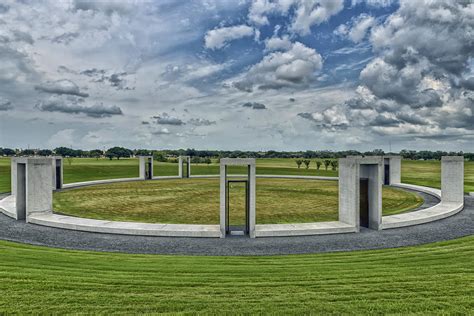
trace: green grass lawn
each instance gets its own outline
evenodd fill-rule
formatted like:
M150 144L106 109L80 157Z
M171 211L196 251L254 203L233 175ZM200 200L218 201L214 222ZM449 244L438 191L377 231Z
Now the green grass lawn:
M219 224L219 179L180 179L178 180L161 180L100 185L54 193L54 209L59 213L88 218L128 221L200 224ZM297 179L257 179L257 223L263 224L272 223L286 223L328 221L338 220L338 181L303 180ZM397 214L414 208L422 204L422 198L416 194L384 186L383 193L383 215ZM245 206L245 190L243 184L231 184L230 213L232 224L240 225L244 222Z
M256 257L218 257L137 255L73 251L24 245L0 241L0 314L132 314L145 313L216 314L279 314L283 315L320 314L363 314L470 315L474 309L474 236L446 242L394 249L303 255Z

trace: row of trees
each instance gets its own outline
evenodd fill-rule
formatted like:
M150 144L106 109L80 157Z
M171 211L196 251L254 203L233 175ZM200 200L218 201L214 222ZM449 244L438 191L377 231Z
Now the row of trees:
M323 160L316 160L315 162L317 171L318 169L319 171L321 167L324 163L325 170L327 171L330 165L332 169L333 170L337 170L338 166L338 161L336 160L327 159ZM309 159L296 159L295 162L299 170L300 167L301 169L301 165L304 164L307 170L308 169L310 168L311 160Z
M204 159L209 158L220 158L224 157L237 158L242 158L246 157L253 158L275 158L312 159L333 159L342 158L351 155L362 155L367 156L397 154L397 153L387 153L380 149L364 152L355 151L351 150L347 151L304 151L288 152L268 151L264 152L254 151L227 151L187 149L173 150L130 149L122 147L113 147L106 150L97 149L85 151L80 149L75 149L64 147L59 147L52 150L46 149L22 149L0 148L0 156L12 156L17 155L24 156L41 155L39 156L59 155L65 157L90 157L94 158L107 157L110 159L117 159L140 155L153 155L156 160L165 161L170 157L176 157L182 155L197 157ZM403 150L399 153L404 159L421 160L438 160L445 155L463 155L469 160L474 161L474 153L453 152L441 151L425 151Z

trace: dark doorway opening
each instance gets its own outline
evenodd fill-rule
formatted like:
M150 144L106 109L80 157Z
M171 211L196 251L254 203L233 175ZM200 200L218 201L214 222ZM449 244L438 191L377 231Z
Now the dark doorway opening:
M152 166L153 160L151 158L147 158L147 161L145 165L145 178L149 180L151 180L153 176L152 171Z
M22 220L26 219L26 164L21 163L17 163L17 187L16 198L17 214L17 218L18 220Z
M368 228L369 226L369 192L368 188L369 180L366 178L361 178L360 181L360 226Z
M188 159L187 158L183 165L184 171L183 169L184 174L184 178L189 178L190 174L189 170L190 168L190 164Z
M386 162L385 161L384 168L384 185L389 185L390 183L390 165Z
M226 234L229 235L244 236L249 235L250 226L249 219L249 204L250 197L249 184L249 180L226 180ZM242 191L244 191L244 197L242 201Z
M56 168L55 172L56 176L56 189L61 189L62 180L61 167L61 161L62 160L58 159L56 161Z

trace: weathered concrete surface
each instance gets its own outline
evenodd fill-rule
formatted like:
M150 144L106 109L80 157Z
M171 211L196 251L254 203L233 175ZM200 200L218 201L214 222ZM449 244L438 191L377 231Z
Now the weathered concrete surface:
M384 165L387 164L389 165L389 176L390 180L388 184L393 185L401 183L401 156L390 155L388 156L383 156L384 160ZM385 183L385 174L383 171L382 176L382 183Z
M442 202L453 203L463 203L464 199L464 156L443 156L441 160L441 198Z
M105 233L129 235L152 236L185 237L220 237L219 225L202 225L180 224L158 224L131 222L124 222L100 220L81 218L56 214L47 214L37 213L29 216L29 222L35 224L52 227L74 230Z
M335 234L344 233L352 233L357 231L356 227L337 221L330 222L301 223L289 224L260 224L256 225L255 232L256 237L271 237L294 236L317 235Z
M64 172L63 171L64 164L63 157L61 156L53 156L52 159L52 182L53 190L60 189L62 188L64 182L63 177ZM58 179L57 174L58 168L60 173L59 179ZM56 180L59 180L59 184L58 181Z

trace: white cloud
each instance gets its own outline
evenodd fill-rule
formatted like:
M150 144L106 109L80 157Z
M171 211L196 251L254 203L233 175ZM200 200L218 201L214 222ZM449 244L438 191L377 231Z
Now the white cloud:
M314 25L318 25L329 20L330 17L339 13L343 9L344 5L344 0L316 0L314 1L299 1L292 24L290 28L293 31L302 35L306 35L310 33L310 28Z
M238 39L254 35L254 30L252 27L245 25L240 25L236 26L218 28L208 31L205 36L205 47L209 49L219 49L225 46L229 42Z
M280 38L281 37L274 37L268 38L265 42L265 51L269 51L268 52L272 51L283 50L287 50L291 48L292 44L290 40L288 35L285 35Z
M321 55L314 49L310 48L299 42L291 44L291 48L285 51L279 51L273 52L267 55L258 63L250 68L250 69L243 77L233 85L242 90L248 90L252 87L256 86L262 89L278 89L284 87L296 87L308 84L313 79L313 75L321 69L323 64Z
M364 13L355 18L346 24L341 24L335 29L334 34L343 37L349 38L352 42L356 43L360 43L366 36L369 30L377 23L375 18Z

